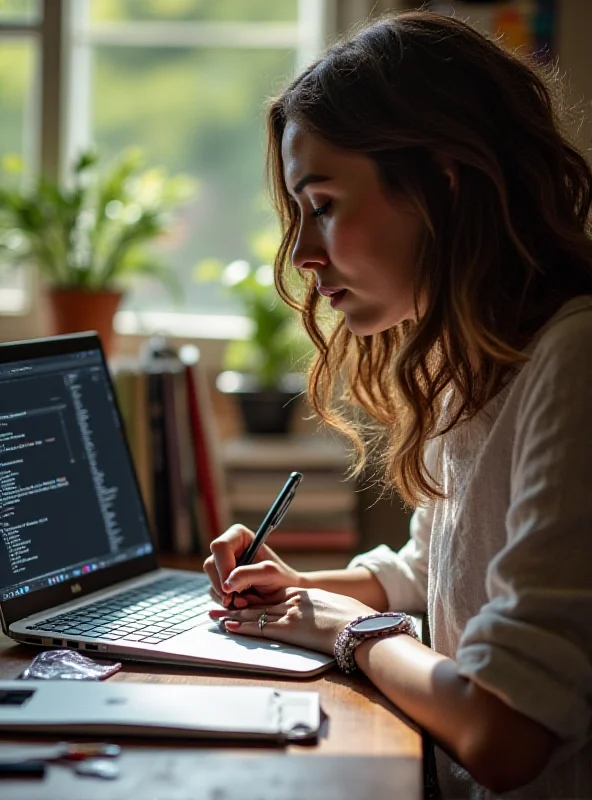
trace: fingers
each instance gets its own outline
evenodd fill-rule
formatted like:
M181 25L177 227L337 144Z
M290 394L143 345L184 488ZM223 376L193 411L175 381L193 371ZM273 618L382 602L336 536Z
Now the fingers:
M231 596L222 590L218 573L212 556L209 556L204 563L203 568L209 579L211 584L210 591L210 595L214 600L222 605L228 605L231 601Z
M229 632L238 632L245 635L266 636L266 630L269 626L267 634L270 638L274 638L275 629L274 624L283 618L287 611L287 606L280 604L270 609L250 608L230 611L223 609L210 610L210 618L223 623L224 628ZM263 626L260 626L260 621L263 614L265 614Z
M230 593L222 588L222 584L235 567L237 558L248 546L254 537L253 533L242 525L234 525L211 543L210 548L212 555L207 558L204 563L204 570L208 576L214 590L226 606L230 601Z
M272 561L263 561L258 563L233 569L221 587L221 591L243 592L251 586L264 595L268 591L275 591L286 586L287 579L280 565Z
M225 605L224 598L216 592L212 585L209 591L210 597L217 603L221 605Z

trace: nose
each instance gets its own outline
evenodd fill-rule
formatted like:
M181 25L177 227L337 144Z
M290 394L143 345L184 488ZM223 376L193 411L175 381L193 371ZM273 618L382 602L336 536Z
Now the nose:
M328 256L321 242L302 225L299 232L291 254L291 260L294 267L298 269L314 269L328 264L329 260Z

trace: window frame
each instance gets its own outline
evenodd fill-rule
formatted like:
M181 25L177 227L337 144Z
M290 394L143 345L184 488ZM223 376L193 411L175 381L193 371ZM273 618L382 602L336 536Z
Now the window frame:
M91 48L97 44L128 46L197 46L215 41L217 47L269 47L295 47L297 54L297 70L314 57L334 32L336 0L298 0L298 19L296 23L255 23L249 22L223 23L200 22L166 23L155 21L89 24L90 0L41 0L39 21L27 23L0 23L0 38L10 34L36 38L40 49L38 83L39 124L37 132L37 157L32 160L49 177L63 176L72 156L91 141L91 98L89 89L91 74ZM196 313L133 311L119 311L115 319L115 330L124 335L145 336L156 330L185 339L215 339L228 340L248 336L249 322L244 317L232 314L208 315ZM42 314L39 282L33 272L24 288L21 306L12 299L11 308L0 305L0 316L20 317L23 324L32 318L37 321ZM5 320L0 319L0 337L6 327Z
M27 148L32 172L42 171L49 175L59 175L60 161L61 121L62 108L61 99L62 77L60 73L62 46L61 41L63 0L42 0L39 4L39 16L37 20L18 22L0 21L0 41L7 39L21 39L33 42L37 48L31 114L32 122L31 145ZM23 267L24 273L20 288L0 293L0 338L7 338L5 330L14 331L12 338L25 338L20 331L27 331L40 315L39 286L37 278L33 271Z

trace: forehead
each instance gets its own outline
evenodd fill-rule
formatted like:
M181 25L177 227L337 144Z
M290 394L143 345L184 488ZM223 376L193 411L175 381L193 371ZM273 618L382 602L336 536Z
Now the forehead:
M295 184L306 172L322 172L326 173L331 166L338 167L339 151L323 140L310 134L296 122L288 121L283 134L281 151L284 168L284 178L288 186Z

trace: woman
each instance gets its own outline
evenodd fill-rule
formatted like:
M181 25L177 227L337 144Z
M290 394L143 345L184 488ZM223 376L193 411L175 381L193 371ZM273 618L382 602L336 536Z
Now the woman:
M350 435L359 450L358 470L370 451L382 457L386 478L415 509L409 543L396 554L384 545L354 559L347 571L298 573L263 546L254 565L235 569L237 558L254 536L237 525L214 541L206 565L215 598L228 607L232 592L242 593L233 608L211 612L232 634L263 636L332 653L344 669L358 668L389 698L435 738L439 782L444 797L489 797L512 789L519 798L592 798L592 355L592 245L588 233L592 175L584 159L562 135L547 84L535 69L458 20L418 11L379 22L331 49L271 104L269 112L269 170L284 234L276 264L276 282L282 298L298 309L318 352L310 375L309 398L322 419ZM433 650L415 640L405 618L376 616L386 611L428 610ZM297 303L286 284L298 272L305 298ZM351 622L362 616L379 634L367 639ZM327 298L338 314L327 317Z

